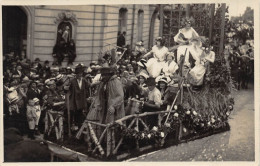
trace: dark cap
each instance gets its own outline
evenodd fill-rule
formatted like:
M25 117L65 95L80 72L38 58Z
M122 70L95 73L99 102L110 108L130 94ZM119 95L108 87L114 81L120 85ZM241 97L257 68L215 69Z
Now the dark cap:
M82 64L77 64L75 68L75 74L83 73L85 68Z
M116 71L114 67L102 67L100 70L101 74L112 74L116 72L114 71Z
M147 86L155 86L156 84L155 78L150 77L148 78L147 78L146 82Z

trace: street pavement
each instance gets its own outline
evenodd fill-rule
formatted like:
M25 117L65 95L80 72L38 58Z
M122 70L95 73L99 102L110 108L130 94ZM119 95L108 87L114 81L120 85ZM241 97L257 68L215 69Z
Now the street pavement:
M213 135L185 143L180 144L176 146L172 146L168 148L153 152L140 156L136 158L129 159L128 161L255 161L255 144L254 121L254 89L252 84L247 90L234 91L235 103L234 110L229 121L231 129L225 132Z

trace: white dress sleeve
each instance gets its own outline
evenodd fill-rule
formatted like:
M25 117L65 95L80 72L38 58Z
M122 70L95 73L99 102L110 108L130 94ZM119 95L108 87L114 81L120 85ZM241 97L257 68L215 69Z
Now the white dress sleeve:
M174 41L178 43L182 43L185 42L185 41L179 38L180 33L182 33L182 29L180 29L178 33L174 36Z
M192 38L199 37L199 35L191 26L192 34Z
M215 53L212 51L211 50L209 55L205 57L206 60L212 63L214 63L215 59Z

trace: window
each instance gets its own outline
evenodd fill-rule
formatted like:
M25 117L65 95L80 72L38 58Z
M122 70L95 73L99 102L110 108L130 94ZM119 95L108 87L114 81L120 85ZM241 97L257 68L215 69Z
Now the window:
M139 10L138 13L138 24L137 22L138 30L138 36L137 37L138 41L142 40L143 28L144 13L143 10Z
M119 10L119 14L118 27L118 31L122 32L121 33L127 30L127 9L126 8L122 8Z

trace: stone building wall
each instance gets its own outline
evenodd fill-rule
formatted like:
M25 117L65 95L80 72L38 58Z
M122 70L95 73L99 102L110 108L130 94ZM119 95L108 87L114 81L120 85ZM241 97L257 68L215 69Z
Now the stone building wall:
M138 29L138 11L142 10L144 15L143 18L142 40L143 40L146 48L148 47L150 26L152 15L155 9L155 5L87 5L85 6L33 6L34 13L32 33L32 53L31 59L39 58L43 61L47 60L52 61L52 54L53 48L56 42L58 26L61 20L58 14L68 13L69 21L72 25L72 39L75 39L77 56L75 62L81 62L87 64L94 60L97 60L97 53L101 50L106 50L116 45L118 29L119 12L120 8L127 8L126 44L131 44L131 39L133 38L132 45L134 46L137 41ZM156 16L154 31L154 38L159 35L159 21ZM135 11L134 18L133 17L133 11Z

